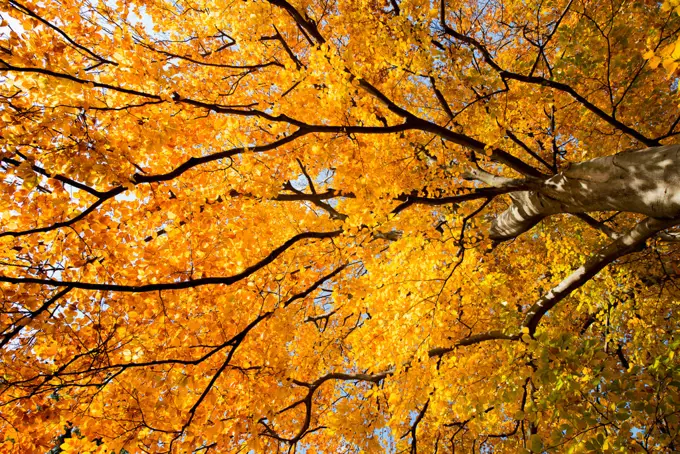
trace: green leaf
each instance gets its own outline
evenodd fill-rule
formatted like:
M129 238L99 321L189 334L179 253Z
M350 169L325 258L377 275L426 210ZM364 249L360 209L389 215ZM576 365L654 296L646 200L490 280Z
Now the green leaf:
M531 451L534 453L541 453L543 450L543 443L541 438L538 434L534 434L530 436L530 441Z

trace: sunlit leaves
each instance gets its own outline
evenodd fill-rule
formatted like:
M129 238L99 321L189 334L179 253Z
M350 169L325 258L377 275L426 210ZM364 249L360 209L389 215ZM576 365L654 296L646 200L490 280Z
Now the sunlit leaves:
M293 446L304 452L488 451L499 452L676 450L680 375L677 354L677 252L675 244L650 241L646 251L621 258L544 315L536 332L521 327L528 309L611 239L572 215L553 216L513 241L494 245L486 235L490 221L508 206L506 196L474 196L482 184L462 179L465 172L478 166L498 176L521 177L516 167L497 159L500 150L547 175L567 169L573 163L643 146L621 124L652 140L670 143L676 135L677 3L621 2L450 1L440 5L425 1L174 2L155 0L3 2L0 32L0 171L0 277L25 281L0 284L0 444L2 452L121 452L281 451ZM596 214L595 223L623 233L638 220L635 214ZM496 333L487 339L464 343L483 333ZM445 24L460 35L446 34Z

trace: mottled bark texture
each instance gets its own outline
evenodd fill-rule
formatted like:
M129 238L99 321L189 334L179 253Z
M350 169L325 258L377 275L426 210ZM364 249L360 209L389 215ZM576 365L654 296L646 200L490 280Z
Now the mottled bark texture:
M563 213L582 213L598 211L617 211L641 213L653 218L666 219L680 218L680 145L670 145L625 152L610 156L598 158L573 165L541 183L535 190L511 193L513 204L495 219L490 230L490 237L497 241L509 240L529 230L541 220L549 215Z

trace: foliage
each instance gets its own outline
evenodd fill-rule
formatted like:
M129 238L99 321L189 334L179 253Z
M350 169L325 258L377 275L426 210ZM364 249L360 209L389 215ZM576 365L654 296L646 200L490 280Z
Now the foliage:
M496 244L487 238L488 225L518 187L488 187L466 179L471 168L514 178L543 178L595 157L675 142L679 122L675 54L680 22L672 0L663 11L656 1L544 0L389 0L251 0L230 2L210 0L1 0L0 103L2 178L0 185L0 373L0 451L45 453L57 443L64 452L320 452L658 452L679 450L680 370L678 363L678 246L671 231L616 254L597 254L641 220L634 212L552 216L513 241ZM595 271L564 291L558 286L583 264L596 263ZM76 427L80 436L56 439L65 427Z

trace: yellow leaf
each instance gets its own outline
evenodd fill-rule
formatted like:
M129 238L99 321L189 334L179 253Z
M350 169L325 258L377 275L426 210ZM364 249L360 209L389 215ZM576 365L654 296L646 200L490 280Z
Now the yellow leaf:
M678 61L671 59L667 59L663 61L663 66L669 74L673 74L676 70L678 66Z

